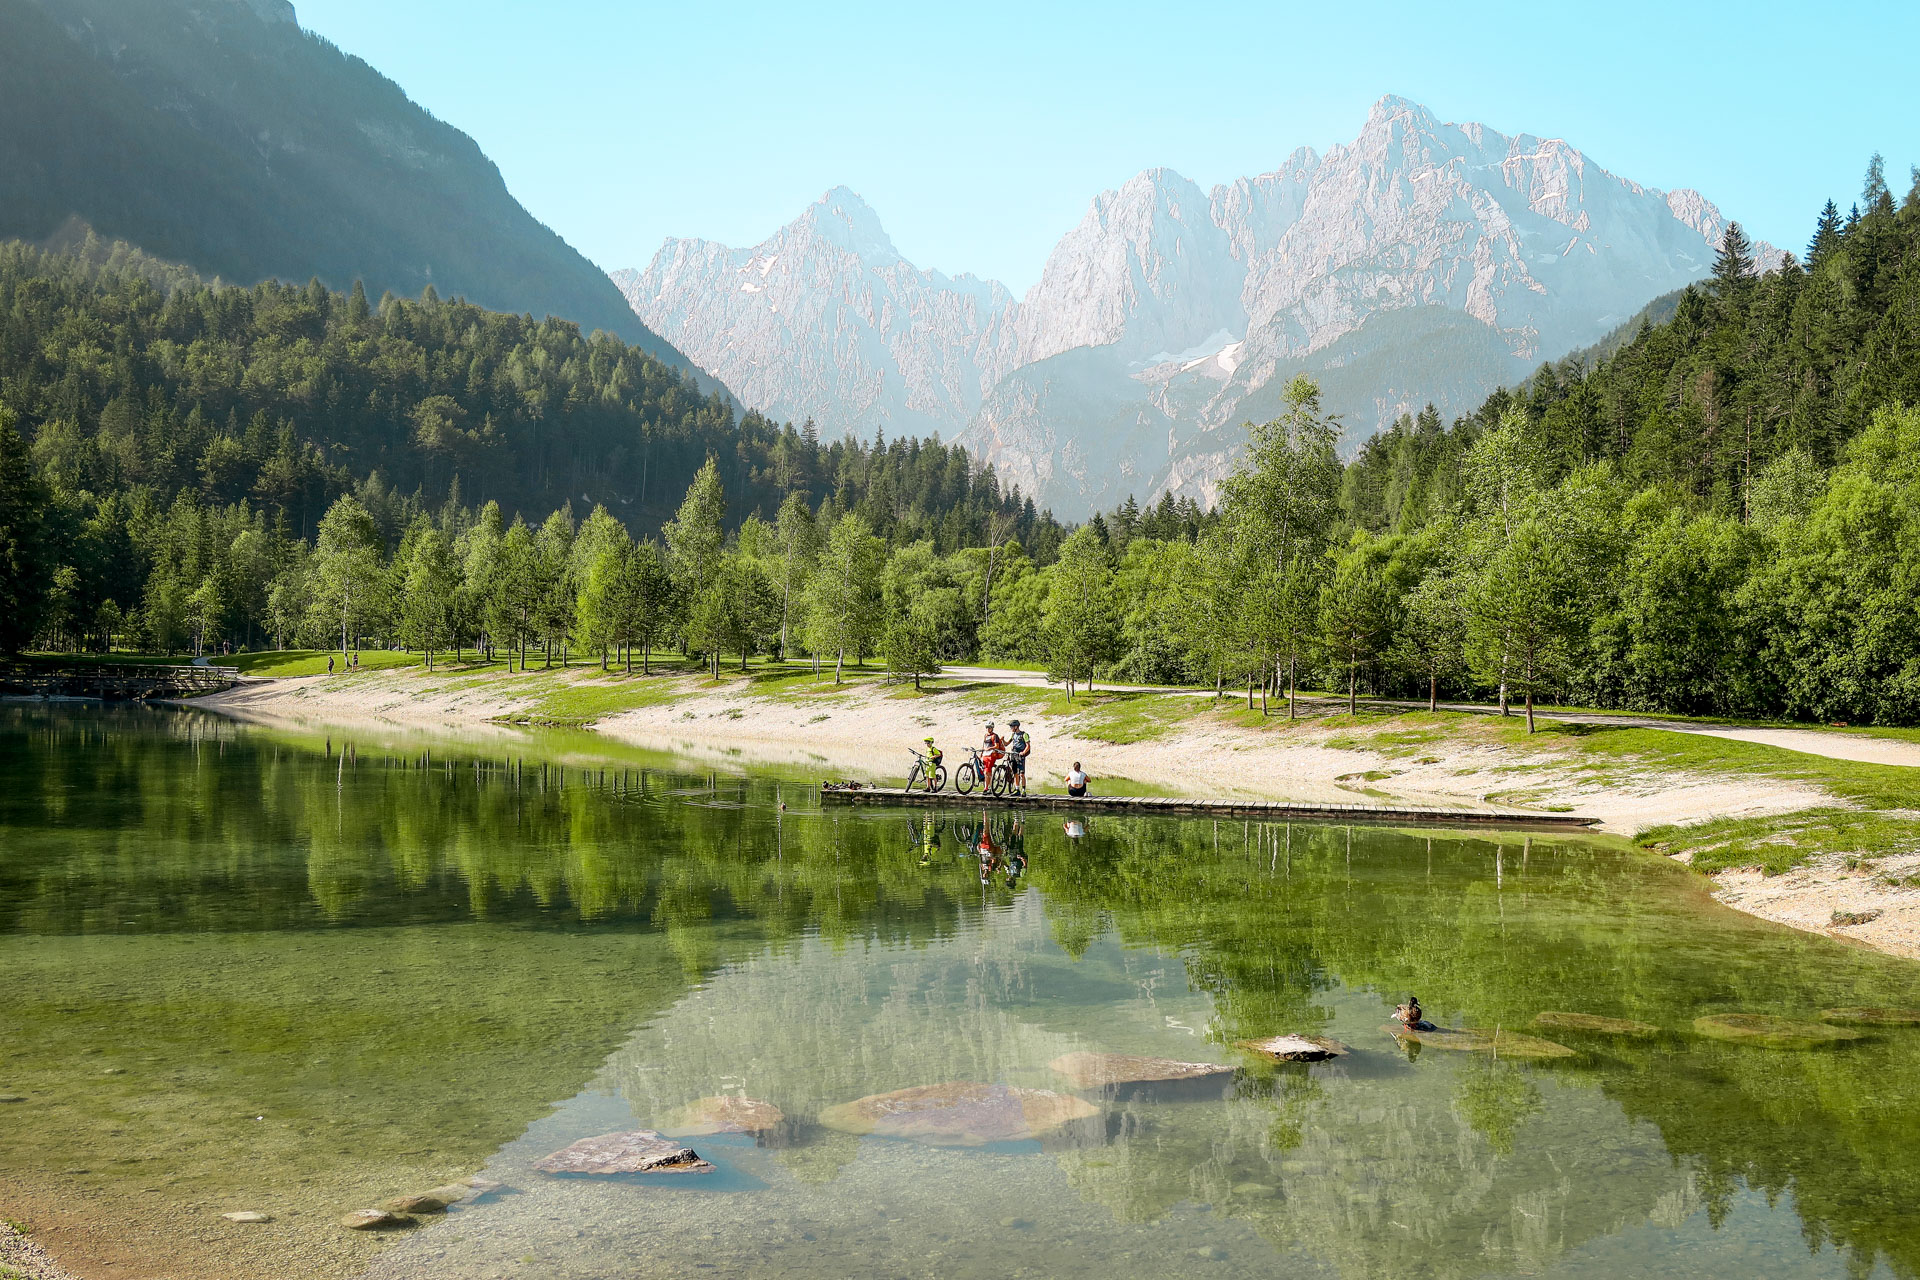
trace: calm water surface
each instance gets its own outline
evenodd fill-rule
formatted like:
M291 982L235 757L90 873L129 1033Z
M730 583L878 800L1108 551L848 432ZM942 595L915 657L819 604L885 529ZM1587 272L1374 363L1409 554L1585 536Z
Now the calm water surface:
M1026 869L981 877L979 814L820 812L798 777L708 775L580 737L437 740L265 732L190 712L14 709L0 716L0 1095L24 1099L0 1105L0 1207L91 1276L613 1277L702 1271L748 1276L1499 1276L1916 1276L1920 1271L1920 1032L1889 1030L1837 1049L1774 1051L1695 1037L1694 1017L1744 1011L1811 1017L1834 1005L1920 1006L1920 966L1765 925L1715 907L1681 870L1602 843L1533 836L1099 817L1072 839L1057 820L988 818L985 839ZM868 1094L959 1080L1073 1091L1047 1064L1074 1049L1156 1055L1239 1068L1212 1088L1084 1094L1099 1114L1040 1140L959 1147L845 1134L818 1123L828 1108ZM772 1101L787 1118L774 1134L693 1138L719 1173L664 1181L547 1178L532 1162L576 1138L641 1126L671 1130L676 1108L719 1093ZM1409 989L1442 1025L1524 1028L1544 1009L1626 1016L1664 1029L1646 1042L1555 1035L1579 1056L1549 1063L1398 1047L1381 1024ZM477 1173L504 1186L421 1230L374 1239L335 1226L340 1213ZM1286 1031L1336 1036L1356 1051L1335 1065L1274 1067L1246 1057L1233 1042ZM233 1208L273 1213L263 1227L223 1223Z

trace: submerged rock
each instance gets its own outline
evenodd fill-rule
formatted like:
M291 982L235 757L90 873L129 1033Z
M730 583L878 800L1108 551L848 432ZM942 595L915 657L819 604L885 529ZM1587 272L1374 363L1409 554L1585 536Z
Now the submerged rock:
M1493 1053L1497 1056L1522 1058L1547 1059L1567 1058L1576 1056L1576 1051L1566 1046L1545 1039L1500 1029L1492 1031L1477 1031L1488 1039Z
M1486 1051L1492 1048L1491 1040L1483 1033L1476 1031L1430 1027L1422 1029L1409 1027L1399 1022L1390 1022L1382 1028L1397 1040L1403 1042L1410 1041L1430 1048L1465 1051Z
M1331 1038L1291 1034L1284 1034L1256 1040L1244 1040L1235 1042L1240 1047L1278 1061L1315 1062L1346 1055L1351 1052L1348 1046Z
M339 1221L341 1226L351 1230L373 1230L388 1229L409 1225L410 1219L376 1207L354 1211L344 1216Z
M272 1215L261 1211L249 1211L228 1212L221 1215L223 1219L230 1222L246 1224L259 1224L273 1221Z
M1235 1068L1212 1063L1200 1063L1134 1055L1075 1051L1057 1057L1048 1064L1052 1070L1065 1077L1077 1088L1088 1089L1123 1084L1157 1083L1231 1077Z
M550 1174L702 1173L714 1172L715 1166L701 1158L691 1148L649 1130L602 1135L581 1140L536 1162L534 1168Z
M826 1109L818 1119L822 1126L843 1132L913 1139L937 1145L976 1145L992 1142L1034 1138L1073 1121L1097 1115L1099 1109L1082 1099L1053 1091L969 1082L951 1082L872 1095Z
M675 1133L692 1136L733 1133L758 1133L775 1129L784 1123L784 1113L772 1103L738 1096L710 1096L695 1100L672 1114L665 1127Z
M451 1203L457 1203L461 1196L455 1195L451 1200L432 1191L425 1193L401 1196L384 1202L382 1207L390 1212L403 1215L420 1214L435 1214L444 1212Z
M1555 1042L1502 1029L1449 1029L1445 1028L1415 1029L1393 1021L1384 1028L1401 1042L1412 1041L1426 1048L1466 1051L1488 1052L1505 1057L1544 1059L1575 1057L1575 1051Z
M1539 1028L1561 1031L1572 1031L1637 1038L1649 1038L1660 1034L1660 1027L1634 1020L1573 1012L1547 1011L1536 1015L1532 1024Z
M1694 1020L1693 1027L1700 1035L1731 1042L1749 1044L1759 1047L1789 1049L1813 1047L1856 1040L1862 1037L1861 1032L1840 1027L1767 1015L1735 1013L1703 1016Z
M1911 1026L1920 1025L1920 1010L1859 1006L1826 1009L1820 1014L1823 1021L1832 1023L1881 1026Z

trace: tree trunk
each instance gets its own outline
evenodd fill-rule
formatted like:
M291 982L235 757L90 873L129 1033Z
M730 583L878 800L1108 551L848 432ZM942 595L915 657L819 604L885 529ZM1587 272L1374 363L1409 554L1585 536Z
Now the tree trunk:
M842 678L844 662L844 647L836 650L835 685L842 683Z
M1429 712L1437 712L1437 675L1430 672L1429 683Z
M1349 713L1351 717L1357 715L1356 700L1356 667L1350 663L1349 674Z
M643 643L643 675L650 675L650 655L651 643L649 639ZM629 670L630 668L630 654L629 656Z
M1263 718L1269 715L1268 681L1263 669L1261 677L1260 688L1261 711Z
M1296 701L1297 681L1297 656L1290 654L1288 662L1288 714L1290 722L1295 720L1297 715Z
M1535 730L1533 696L1531 686L1525 693L1525 703L1527 730L1529 734L1533 734Z

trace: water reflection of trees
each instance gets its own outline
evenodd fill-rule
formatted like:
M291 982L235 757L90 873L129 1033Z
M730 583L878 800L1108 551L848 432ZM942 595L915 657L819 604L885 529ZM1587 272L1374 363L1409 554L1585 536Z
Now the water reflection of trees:
M1184 1009L1215 1041L1329 1027L1357 989L1386 1009L1410 989L1447 1021L1521 1028L1544 1008L1624 1016L1682 1031L1699 1012L1741 1008L1801 1015L1841 1004L1920 1004L1913 967L1705 909L1681 873L1585 843L1254 824L1096 819L1083 839L1037 821L1024 834L1038 900L979 879L952 825L927 861L922 831L902 815L779 811L770 783L646 768L563 769L505 750L444 757L262 735L207 717L9 712L0 764L14 784L0 802L9 844L0 868L0 929L47 933L349 926L476 918L572 929L659 929L690 979L764 962L762 982L724 1010L771 1046L766 1078L806 1082L792 1113L881 1089L993 1071L1032 1070L1061 1045L1153 1052L1152 1036L1124 1044L1114 1008L1189 985L1206 998ZM1635 1221L1679 1221L1698 1204L1720 1218L1741 1184L1794 1200L1811 1244L1844 1247L1861 1270L1882 1258L1900 1275L1920 1275L1920 1244L1906 1217L1920 1187L1920 1036L1892 1033L1839 1051L1779 1054L1675 1038L1596 1045L1587 1062L1550 1069L1483 1062L1325 1083L1288 1069L1212 1107L1127 1103L1107 1144L1059 1154L1074 1187L1129 1220L1193 1199L1256 1223L1266 1235L1338 1254L1355 1273L1452 1274L1541 1265L1577 1242ZM876 945L942 953L1019 902L1033 933L985 957L937 959L952 1028L904 1055L897 1025L839 1075L805 1067L853 1032L814 1017L832 994L794 981L803 972L847 983L847 997L928 998L867 963ZM792 1154L823 1177L851 1153L824 1141ZM1174 979L1148 973L1156 951L1181 957ZM847 963L780 962L805 946ZM872 1061L898 1062L898 1082L874 1082Z

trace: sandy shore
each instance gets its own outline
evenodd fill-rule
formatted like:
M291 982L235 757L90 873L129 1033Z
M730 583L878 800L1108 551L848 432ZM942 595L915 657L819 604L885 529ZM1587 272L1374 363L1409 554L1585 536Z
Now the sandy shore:
M1243 727L1210 714L1211 700L1196 697L1187 719L1142 742L1105 741L1097 709L1050 714L1048 691L1031 683L975 684L926 697L907 698L868 683L780 698L755 695L744 684L714 689L691 677L676 680L673 699L605 716L590 727L612 739L711 765L798 765L828 776L898 784L910 762L906 750L930 734L944 747L950 770L980 738L985 721L1020 717L1035 740L1033 786L1057 788L1076 759L1100 782L1143 784L1177 794L1346 802L1376 800L1439 808L1533 807L1596 817L1598 831L1629 838L1650 827L1731 817L1762 817L1843 803L1815 786L1756 774L1709 776L1628 767L1597 777L1588 763L1547 746L1520 750L1463 719L1455 731L1404 749L1372 747L1343 717L1320 706L1298 723ZM538 695L518 693L509 681L439 681L407 673L369 672L347 677L313 677L255 682L198 702L246 721L349 731L458 730L463 736L515 734L499 721L530 714ZM1736 869L1714 875L1715 893L1726 905L1777 922L1920 958L1920 890L1889 883L1920 871L1920 853L1867 871L1847 868L1843 856L1826 857L1783 877ZM1684 730L1887 764L1920 763L1920 745L1792 730L1728 730L1688 725ZM1834 925L1835 912L1873 917L1858 925Z

